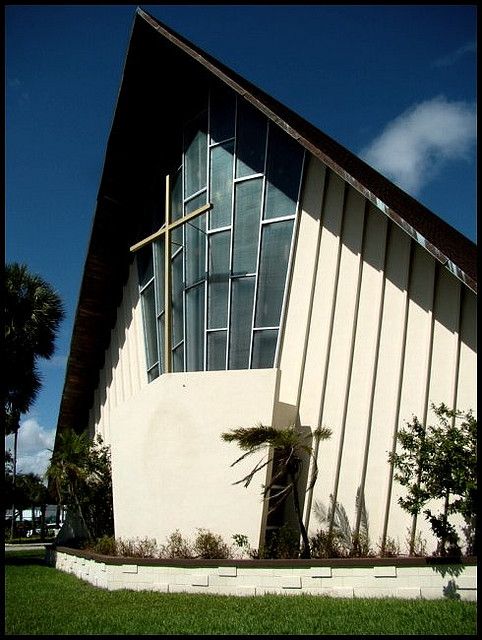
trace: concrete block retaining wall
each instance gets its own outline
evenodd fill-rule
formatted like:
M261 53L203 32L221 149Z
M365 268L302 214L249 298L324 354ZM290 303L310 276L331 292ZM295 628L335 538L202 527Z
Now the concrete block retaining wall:
M477 600L476 573L476 559L467 559L458 564L447 564L428 558L396 559L392 558L376 559L291 560L286 561L274 560L159 560L110 557L64 548L46 550L50 564L60 570L74 575L98 587L110 590L124 589L157 591L167 593L181 592L247 596L270 594L306 594L348 598L359 597L384 597L433 599L446 597L472 601Z

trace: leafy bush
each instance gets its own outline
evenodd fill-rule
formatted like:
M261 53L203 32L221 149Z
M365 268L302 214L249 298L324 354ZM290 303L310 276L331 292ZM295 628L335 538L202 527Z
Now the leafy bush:
M77 533L78 539L68 543L76 547L84 541L90 542L105 535L113 535L114 531L112 488L111 459L110 448L103 445L102 437L98 434L94 440L90 439L88 432L77 434L73 429L67 429L59 435L57 446L53 453L47 475L57 498L58 504L64 504L74 520L78 520L80 527Z
M112 536L103 536L94 542L91 548L94 552L102 555L106 555L117 556L117 544L115 538Z
M252 557L253 551L250 547L249 542L248 536L241 534L233 534L232 538L235 549L236 548L234 552L236 556L241 558L246 557Z
M183 559L193 557L193 552L191 544L188 540L184 539L180 531L176 529L168 538L166 543L162 545L159 554L161 558L170 559L180 558Z
M410 549L413 554L416 518L422 511L430 523L433 533L438 539L437 553L442 556L461 552L459 535L449 517L459 513L465 521L466 553L473 553L476 546L477 489L477 421L471 410L465 413L450 409L442 403L438 407L432 403L431 407L438 420L438 425L425 425L414 416L411 422L398 432L397 437L401 451L391 453L388 458L395 470L395 478L406 490L406 495L399 498L399 503L403 509L413 516L414 524L411 535ZM430 507L434 502L442 507L439 513L434 513Z
M315 535L310 538L310 544L312 556L314 558L334 558L345 557L349 554L341 542L340 537L336 532L330 534L326 531L320 529Z
M196 556L201 558L208 559L214 558L225 559L232 557L231 551L228 545L225 543L220 535L211 533L211 532L205 529L198 529L198 533L194 542L193 549Z
M130 557L151 558L158 557L159 553L156 540L148 537L141 539L137 538L133 539L118 539L116 543L117 556Z
M378 546L378 556L387 557L397 557L401 555L400 547L399 542L389 536L387 536L384 542L380 541L377 546Z
M265 546L260 548L258 553L252 557L271 559L294 559L300 557L300 536L298 531L286 525L284 525L278 529L271 532L266 538Z

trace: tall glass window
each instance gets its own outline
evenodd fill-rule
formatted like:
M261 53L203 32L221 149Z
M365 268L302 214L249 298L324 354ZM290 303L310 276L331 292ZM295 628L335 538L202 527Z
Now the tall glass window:
M164 329L166 322L164 279L165 250L171 270L171 348L173 372L273 367L275 362L302 173L303 151L299 144L242 98L223 85L211 89L206 109L188 120L183 131L183 155L171 181L171 222L178 221L210 202L209 212L203 211L171 230L169 247L165 247L162 235L153 245L140 250L137 257L145 340L148 379L152 380L164 371Z
M235 189L234 241L233 254L233 274L237 275L255 272L257 259L262 190L263 178L256 178L251 180L237 183Z
M184 177L185 197L188 197L203 188L206 184L206 171L207 167L206 156L207 134L207 113L204 112L194 119L185 127L184 136L184 167L185 165Z

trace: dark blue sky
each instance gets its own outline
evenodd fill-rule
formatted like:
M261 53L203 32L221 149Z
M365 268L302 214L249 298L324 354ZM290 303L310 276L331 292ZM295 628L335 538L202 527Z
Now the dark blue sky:
M144 9L291 108L357 154L362 156L473 241L476 235L475 107L476 95L476 5L144 5ZM20 261L52 283L64 300L68 316L60 332L56 359L41 366L45 383L24 431L31 439L23 442L25 467L45 464L45 443L51 441L57 417L76 304L108 136L110 130L136 5L10 5L5 8L6 44L6 261Z

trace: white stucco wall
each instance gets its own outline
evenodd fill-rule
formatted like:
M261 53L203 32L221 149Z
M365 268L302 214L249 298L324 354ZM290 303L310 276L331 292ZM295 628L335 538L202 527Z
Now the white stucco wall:
M344 506L353 528L356 522L355 498L358 487L363 486L373 549L386 534L405 550L411 519L397 504L401 489L393 481L388 459L398 429L415 415L424 421L433 419L430 404L443 402L460 410L477 409L476 378L476 295L372 204L313 157L307 163L294 256L279 354L279 369L162 375L152 383L147 382L136 269L131 269L90 416L90 432L100 432L113 451L116 534L122 537L156 537L160 542L176 528L190 534L202 526L229 538L235 533L249 535L251 546L257 547L263 520L259 483L246 489L231 484L242 476L242 467L228 468L240 450L220 440L222 430L262 423L285 426L295 421L313 430L321 424L330 428L334 435L320 445L318 456L319 476L314 492L305 499L305 519L313 533L319 526L311 509L317 500L327 505L332 494ZM430 553L436 542L422 516L417 525Z
M248 488L233 484L247 473L262 456L255 456L231 468L231 464L242 454L238 447L221 439L221 433L242 426L253 426L258 422L271 425L277 388L277 369L245 371L178 373L162 375L111 413L110 443L112 448L115 525L116 536L121 538L152 537L162 544L176 528L188 537L194 537L197 528L204 528L221 535L230 544L233 534L246 534L252 547L258 547L263 509L261 486L265 479L261 473Z
M321 424L334 432L329 441L321 443L318 457L319 475L313 495L305 503L305 520L310 522L312 532L320 526L310 508L317 500L328 506L331 494L344 506L353 529L356 522L355 498L358 486L364 487L372 544L374 549L385 533L398 542L403 552L412 519L396 504L401 490L393 480L387 460L397 430L415 415L422 420L433 420L430 403L443 403L461 410L477 409L476 380L476 296L371 203L313 157L308 165L302 202L298 236L280 358L280 402L298 406L300 424L314 429ZM434 549L435 541L422 515L418 523L422 538L427 541L427 551Z

